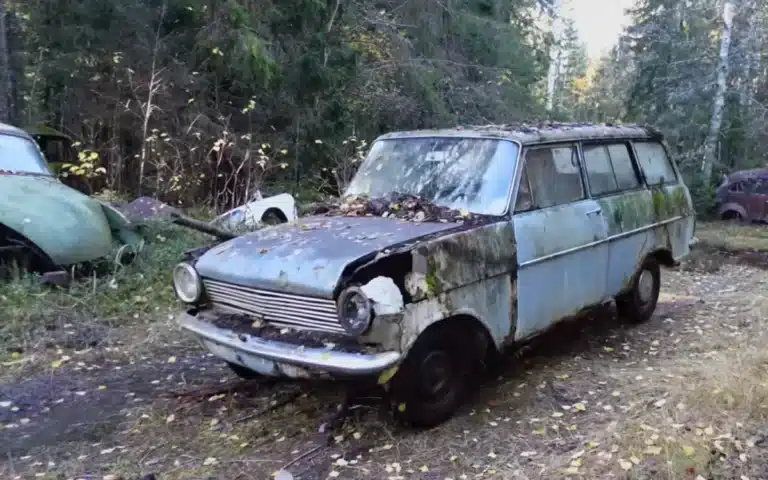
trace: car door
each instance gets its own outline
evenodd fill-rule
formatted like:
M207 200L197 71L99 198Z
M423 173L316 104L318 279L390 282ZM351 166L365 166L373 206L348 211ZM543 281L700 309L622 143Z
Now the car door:
M749 199L750 209L750 218L759 221L768 221L768 179L760 177L758 177L755 182L754 189Z
M621 291L632 276L637 266L638 251L642 250L643 239L631 233L653 223L650 193L642 185L639 174L639 168L633 160L631 145L627 142L615 140L609 141L586 143L582 145L584 168L591 198L595 199L601 205L602 215L609 241L600 246L606 253L606 297L614 296ZM627 205L639 206L648 205L648 209L638 208L628 209Z
M516 340L529 337L547 328L564 317L576 313L584 307L598 303L604 298L606 283L606 254L600 247L607 236L600 203L587 197L576 143L529 147L524 153L513 219L518 252Z

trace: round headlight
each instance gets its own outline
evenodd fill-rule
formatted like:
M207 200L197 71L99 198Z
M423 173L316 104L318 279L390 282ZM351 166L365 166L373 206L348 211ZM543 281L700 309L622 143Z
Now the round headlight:
M348 334L357 336L365 333L370 326L373 318L371 303L367 296L357 287L350 287L342 292L339 297L337 303L339 319L342 326Z
M186 303L195 303L200 299L202 292L202 283L198 273L190 264L184 262L177 265L173 271L173 284L176 294L180 300Z

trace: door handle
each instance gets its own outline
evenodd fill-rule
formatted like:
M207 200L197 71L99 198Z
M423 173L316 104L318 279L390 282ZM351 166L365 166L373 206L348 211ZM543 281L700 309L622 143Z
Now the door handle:
M597 208L597 209L586 212L585 215L589 216L599 214L602 212L601 208Z

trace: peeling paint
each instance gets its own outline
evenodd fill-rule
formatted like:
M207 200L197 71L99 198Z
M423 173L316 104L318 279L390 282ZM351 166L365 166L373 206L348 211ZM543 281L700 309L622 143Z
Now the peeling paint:
M396 284L391 278L385 277L377 277L361 287L362 292L370 299L373 305L373 310L377 317L388 315L394 315L402 313L404 306L403 296Z

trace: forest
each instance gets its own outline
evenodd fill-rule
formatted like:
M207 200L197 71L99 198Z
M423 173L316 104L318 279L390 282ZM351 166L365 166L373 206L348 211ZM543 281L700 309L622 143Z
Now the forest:
M699 213L706 213L723 173L763 165L768 89L768 63L764 58L768 7L757 0L638 0L618 44L602 58L589 58L572 22L563 16L561 0L119 0L0 0L0 120L25 128L52 128L72 138L82 162L69 173L84 177L94 192L102 190L125 196L149 195L177 205L204 205L220 210L242 204L257 188L269 194L290 191L301 201L342 191L373 138L387 131L430 127L548 120L590 122L649 123L661 128L696 197Z

